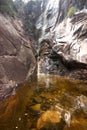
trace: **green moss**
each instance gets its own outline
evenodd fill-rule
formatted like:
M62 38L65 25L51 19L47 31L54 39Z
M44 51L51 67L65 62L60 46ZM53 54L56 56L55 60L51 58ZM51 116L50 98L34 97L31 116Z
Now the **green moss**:
M76 10L77 9L73 6L71 7L70 7L68 11L67 16L70 18L75 14Z

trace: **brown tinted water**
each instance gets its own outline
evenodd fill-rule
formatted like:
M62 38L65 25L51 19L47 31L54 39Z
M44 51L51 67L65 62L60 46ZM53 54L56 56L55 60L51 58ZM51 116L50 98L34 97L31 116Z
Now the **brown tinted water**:
M82 81L78 81L67 79L61 78L56 76L42 75L43 76L39 76L39 78L38 82L35 81L26 83L18 89L15 95L11 96L0 104L0 130L87 130L87 83Z

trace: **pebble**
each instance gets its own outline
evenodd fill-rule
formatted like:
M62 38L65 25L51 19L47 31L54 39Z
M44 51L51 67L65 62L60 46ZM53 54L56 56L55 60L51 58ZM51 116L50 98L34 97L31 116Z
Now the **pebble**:
M18 129L18 126L14 127L17 129Z

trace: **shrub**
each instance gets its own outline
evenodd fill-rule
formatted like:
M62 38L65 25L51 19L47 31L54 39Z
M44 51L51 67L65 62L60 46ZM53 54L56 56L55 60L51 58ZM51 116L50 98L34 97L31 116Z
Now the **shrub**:
M76 8L73 6L71 7L70 7L68 11L67 16L71 18L74 14L76 12Z
M13 8L14 4L13 6L13 1L11 0L0 0L0 12L4 14L7 14L11 16L14 16L14 12Z

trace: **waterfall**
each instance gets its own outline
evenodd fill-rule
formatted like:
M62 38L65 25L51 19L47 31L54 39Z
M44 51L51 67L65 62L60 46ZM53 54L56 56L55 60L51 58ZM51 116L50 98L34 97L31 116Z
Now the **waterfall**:
M45 60L44 59L45 64L44 65L47 76L46 79L44 76L45 87L48 88L50 87L50 76L49 78L50 74L49 76L49 70L50 66L49 59L47 56ZM42 63L41 59L39 62L39 56L38 58L38 63L37 72L38 84L41 83L42 76L43 76L45 75L41 73L41 61Z
M41 29L42 30L41 35L38 41L38 59L37 63L38 61L37 73L38 81L39 79L41 74L40 71L41 67L40 69L40 59L41 61L40 56L41 42L41 41L47 37L45 37L46 35L49 36L46 34L50 34L52 30L52 28L54 28L57 18L58 15L59 3L60 0L48 0L47 3L47 4L44 11L40 17L39 18L36 24L37 29ZM45 65L47 72L46 74L49 74L49 66L50 66L49 62L49 58L46 58ZM50 86L48 85L49 83L49 78L46 82L47 86ZM44 6L44 3L42 3L41 6L42 10ZM48 29L51 29L47 32L49 33L46 33L46 29L50 28ZM47 17L50 16L49 18Z
M49 75L45 80L46 86L44 87L49 88L50 86L50 80Z
M38 56L38 60L37 63L38 61L37 68L37 77L39 83L40 77L40 63L39 58Z

